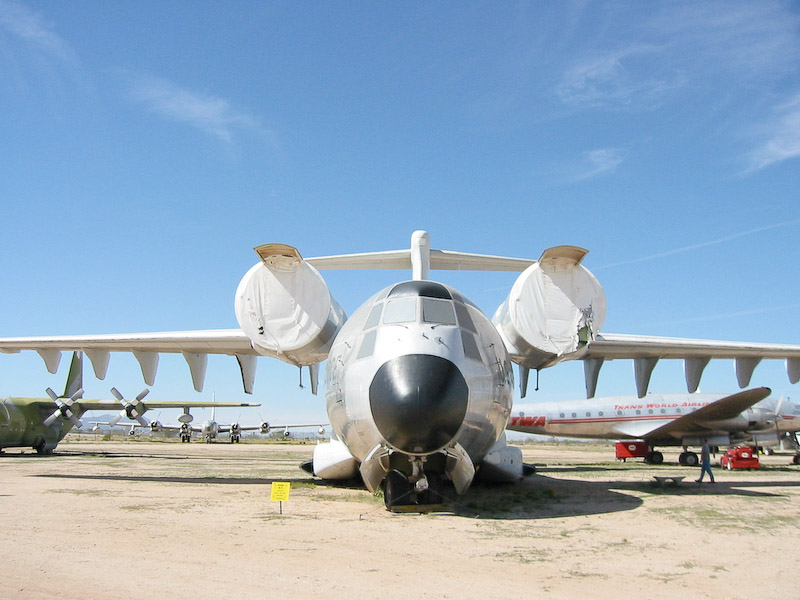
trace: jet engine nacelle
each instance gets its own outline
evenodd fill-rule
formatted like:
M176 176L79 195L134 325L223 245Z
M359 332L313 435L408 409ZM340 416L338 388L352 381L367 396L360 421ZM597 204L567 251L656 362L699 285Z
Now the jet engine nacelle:
M576 358L587 342L593 339L604 322L606 311L605 295L601 285L592 273L580 264L588 250L573 246L558 246L545 251L539 260L520 274L506 299L495 312L493 322L503 337L513 361L527 368L537 369L550 366L566 358Z
M238 322L258 352L298 366L313 365L325 360L334 337L346 319L344 311L331 295L327 285L318 270L303 260L296 248L282 244L265 244L255 249L263 261L250 269L241 280L236 293L235 310Z

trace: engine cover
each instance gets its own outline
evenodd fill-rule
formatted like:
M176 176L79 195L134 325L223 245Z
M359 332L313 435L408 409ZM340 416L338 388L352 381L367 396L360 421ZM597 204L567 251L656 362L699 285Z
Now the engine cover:
M235 312L240 326L259 353L277 358L298 366L312 365L325 360L334 337L346 319L344 311L331 295L327 285L318 271L304 260L293 247L280 244L268 244L255 249L263 259L245 274L238 286L235 301Z
M503 337L513 361L525 367L536 369L547 367L566 358L576 358L587 342L593 339L604 321L606 312L605 295L601 285L592 273L580 264L587 251L573 246L560 246L546 250L538 261L520 274L506 299L497 310L492 320Z

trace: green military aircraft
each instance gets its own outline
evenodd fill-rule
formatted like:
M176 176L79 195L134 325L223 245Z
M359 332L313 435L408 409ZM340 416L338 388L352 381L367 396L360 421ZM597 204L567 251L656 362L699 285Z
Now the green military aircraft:
M209 402L142 402L149 390L146 389L133 400L127 400L113 387L111 391L118 401L104 400L83 400L82 377L83 352L74 352L64 393L59 397L51 388L47 388L48 398L0 397L0 452L7 447L31 447L41 454L51 454L58 444L73 427L81 427L80 419L85 412L95 410L117 410L122 404L122 409L115 422L124 417L137 420L141 425L149 425L142 415L149 409L182 408L184 412L178 419L184 423L190 423L192 419L189 409L193 407L236 407L261 406L255 403Z

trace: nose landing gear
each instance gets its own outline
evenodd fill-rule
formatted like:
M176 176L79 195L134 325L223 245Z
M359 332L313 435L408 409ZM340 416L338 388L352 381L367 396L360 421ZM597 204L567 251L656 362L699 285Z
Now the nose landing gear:
M412 472L410 476L397 469L389 471L383 483L385 508L392 512L428 512L447 509L450 503L442 494L444 490L446 482L440 473L424 473L422 466L422 460L411 460Z

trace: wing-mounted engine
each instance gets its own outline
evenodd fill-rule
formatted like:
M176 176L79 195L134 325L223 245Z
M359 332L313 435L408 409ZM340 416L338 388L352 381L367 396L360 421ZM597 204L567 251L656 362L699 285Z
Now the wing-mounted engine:
M588 251L574 246L558 246L545 251L537 262L528 267L519 275L508 296L495 313L493 322L502 335L512 360L526 369L542 369L566 359L579 358L586 344L594 338L605 318L606 304L604 291L595 276L580 263Z
M254 248L262 261L249 270L242 279L236 292L235 309L238 322L258 352L298 366L311 366L325 360L335 335L346 320L344 311L331 295L327 285L319 272L302 258L296 248L283 244L267 244Z

